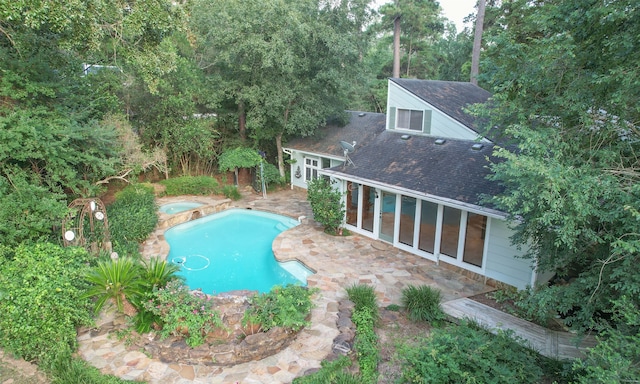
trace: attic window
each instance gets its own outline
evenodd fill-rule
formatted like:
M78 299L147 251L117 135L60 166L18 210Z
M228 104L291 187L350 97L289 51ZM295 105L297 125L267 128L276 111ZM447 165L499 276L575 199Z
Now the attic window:
M446 141L445 139L439 138L437 139L436 139L434 143L437 145L441 145L445 143Z
M472 149L475 150L480 150L482 149L484 145L480 143L476 143L472 145Z
M407 140L411 138L411 136L406 134L405 134L401 136L402 141L403 140Z

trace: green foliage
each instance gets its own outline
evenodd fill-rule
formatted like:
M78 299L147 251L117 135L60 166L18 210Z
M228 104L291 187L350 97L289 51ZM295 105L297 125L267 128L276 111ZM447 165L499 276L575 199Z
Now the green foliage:
M638 3L627 0L606 4L593 1L568 0L537 2L520 1L503 2L496 21L499 26L486 36L487 48L483 53L484 78L495 90L491 106L483 111L491 120L486 126L500 127L512 142L497 151L493 179L503 184L506 191L492 200L494 205L512 216L515 231L514 242L530 250L526 256L544 272L556 273L558 284L535 290L531 303L537 302L542 312L552 309L566 316L566 322L576 329L587 330L611 315L613 301L627 295L637 306L640 290L640 276L636 267L640 261L640 222L630 208L640 206L640 193L637 155L639 146L637 123L640 117L636 102L640 88L640 62L637 56L625 54L638 49L639 20L634 16L638 11Z
M15 248L0 246L0 325L0 344L3 349L27 360L42 363L49 363L61 357L69 358L77 345L76 336L76 327L90 325L92 321L89 301L83 298L85 286L82 274L90 257L84 249L74 247L62 248L54 244L43 243L35 245L22 245Z
M588 350L585 359L574 361L573 370L577 375L576 382L583 384L596 383L615 383L636 382L640 381L640 309L628 297L623 297L614 303L614 315L617 328L606 325L599 327L601 332L596 346Z
M250 306L244 314L243 323L259 324L264 332L274 327L282 327L290 330L296 332L309 324L307 318L313 306L311 299L316 290L296 285L288 285L284 287L274 286L270 292L254 295L250 300Z
M376 383L378 378L378 372L377 370L379 359L378 337L375 331L375 325L378 319L377 314L377 307L362 306L364 307L355 309L352 315L352 320L356 326L356 336L354 345L356 350L361 380L364 383Z
M266 184L267 189L271 186L275 185L280 186L285 185L286 181L280 174L278 168L274 165L263 161L263 167L265 186ZM260 172L258 172L257 182L261 184L262 183L261 179Z
M134 381L124 380L112 375L103 375L99 370L80 358L74 357L70 359L60 359L46 368L52 377L51 384L117 384L134 383Z
M138 255L138 244L145 240L154 231L158 221L157 209L153 187L146 184L134 184L128 186L116 194L116 201L107 207L111 237L114 249L121 255Z
M143 262L143 272L142 277L145 288L145 291L150 292L157 288L165 287L169 281L178 279L179 280L183 278L177 274L181 269L179 265L162 260L158 257L152 257L148 260Z
M258 152L254 149L246 147L237 147L233 149L226 150L219 156L219 169L221 172L232 171L242 168L252 168L258 166L262 160L262 158Z
M229 198L233 200L238 200L242 198L242 196L237 186L233 185L225 185L222 190L225 197Z
M431 334L419 347L407 349L403 353L402 382L409 383L530 383L540 383L543 376L542 365L546 364L541 356L534 351L521 345L507 334L494 335L483 329L472 324L463 324L459 326L433 329Z
M95 313L99 312L107 302L112 302L120 312L124 312L124 307L127 302L131 302L135 297L139 297L144 293L145 283L143 276L144 271L140 264L128 257L122 257L116 260L99 261L97 265L87 272L85 279L90 285L86 293L86 297L96 298Z
M377 299L374 288L370 285L364 284L354 284L346 288L347 293L349 298L355 305L356 312L362 308L368 308L374 315L377 320L378 316L378 310Z
M332 187L329 181L323 178L319 178L308 181L307 198L310 203L315 220L324 226L326 231L331 234L337 234L344 218L345 212L344 203L341 198L341 193Z
M441 307L441 291L426 285L417 286L409 285L402 290L401 302L407 311L408 318L414 321L424 321L436 324L445 319L445 314Z
M321 366L320 370L312 374L305 376L296 378L293 380L293 384L325 384L329 383L334 384L359 384L360 380L344 370L352 365L352 363L348 356L342 356L337 359L330 362L325 360L321 362Z
M182 177L173 178L160 181L160 183L166 187L164 194L168 196L191 195L211 195L220 193L220 187L218 181L214 178L206 176L180 176Z
M374 329L379 317L377 302L375 292L372 286L364 284L354 284L346 289L349 298L355 305L352 315L352 320L356 326L356 332L355 347L357 354L361 378L364 383L375 383L377 380L377 367L379 359L378 339Z
M207 333L215 330L225 328L219 313L214 307L214 303L207 296L197 296L191 293L188 287L178 280L169 282L164 288L158 288L153 291L151 298L144 303L144 309L159 317L162 328L160 333L162 340L170 335L185 337L185 341L189 346L194 347L203 344Z
M67 204L64 194L60 191L54 192L45 187L29 182L25 173L21 172L12 176L0 177L0 218L0 237L5 246L16 246L22 242L55 241L61 234L55 232L51 229L60 225L67 212Z

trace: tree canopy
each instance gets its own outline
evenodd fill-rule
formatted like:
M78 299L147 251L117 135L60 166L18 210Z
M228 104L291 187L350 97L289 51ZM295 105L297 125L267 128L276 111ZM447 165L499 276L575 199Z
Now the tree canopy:
M500 126L518 148L502 147L497 154L508 161L493 166L494 178L506 185L506 192L494 200L498 207L512 214L516 230L515 242L530 247L529 257L534 259L541 270L556 273L555 284L540 290L533 298L545 310L559 310L573 324L584 329L610 318L614 301L626 296L638 307L640 288L640 275L635 267L640 261L640 223L637 219L637 208L640 204L639 164L638 153L640 142L638 95L640 83L640 58L631 52L637 51L640 33L639 4L631 1L608 2L573 0L534 2L521 0L504 2L497 20L499 27L491 29L481 76L495 91L492 104L487 111L492 118L492 126Z

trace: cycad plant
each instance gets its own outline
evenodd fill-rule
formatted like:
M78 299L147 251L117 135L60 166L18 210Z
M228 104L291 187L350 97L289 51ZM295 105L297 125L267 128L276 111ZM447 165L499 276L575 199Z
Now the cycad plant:
M175 279L184 280L182 276L176 275L180 270L180 266L176 264L170 263L157 257L152 257L147 261L143 261L144 271L144 277L145 291L152 292L154 288L164 288L168 282Z
M86 280L91 284L85 296L96 298L95 311L97 313L102 309L106 302L110 301L114 303L119 311L131 316L136 312L135 307L132 306L130 300L143 294L144 288L143 271L139 263L128 257L124 257L116 260L101 261L87 273Z

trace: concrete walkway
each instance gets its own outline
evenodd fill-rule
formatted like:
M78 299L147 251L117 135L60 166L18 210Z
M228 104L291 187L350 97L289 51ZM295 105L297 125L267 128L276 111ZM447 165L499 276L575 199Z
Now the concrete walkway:
M427 260L394 248L387 244L360 236L336 237L325 234L320 226L313 221L305 191L288 191L269 194L266 199L248 192L241 201L231 203L235 207L257 209L284 214L294 218L305 216L301 225L282 233L273 243L274 255L280 260L298 259L317 273L308 278L308 286L320 288L320 294L315 297L310 326L303 330L290 346L276 355L260 360L231 367L195 366L169 363L150 358L141 352L128 347L125 340L119 341L113 331L122 318L107 314L99 320L96 328L79 332L79 354L91 364L102 371L125 379L146 381L150 383L184 384L191 383L288 383L311 368L318 368L321 362L331 351L333 338L338 335L337 320L338 301L346 296L345 288L354 284L365 283L374 286L381 307L393 303L399 304L402 289L409 285L429 285L441 290L444 302L493 290L492 288ZM166 256L169 250L163 236L164 230L157 230L144 244L143 256Z
M545 356L557 359L570 359L583 357L586 349L595 346L596 340L591 336L580 336L567 332L552 331L548 329L467 298L462 298L442 303L443 310L449 315L457 319L471 319L495 333L506 330L512 330L514 335L527 341L532 348Z

